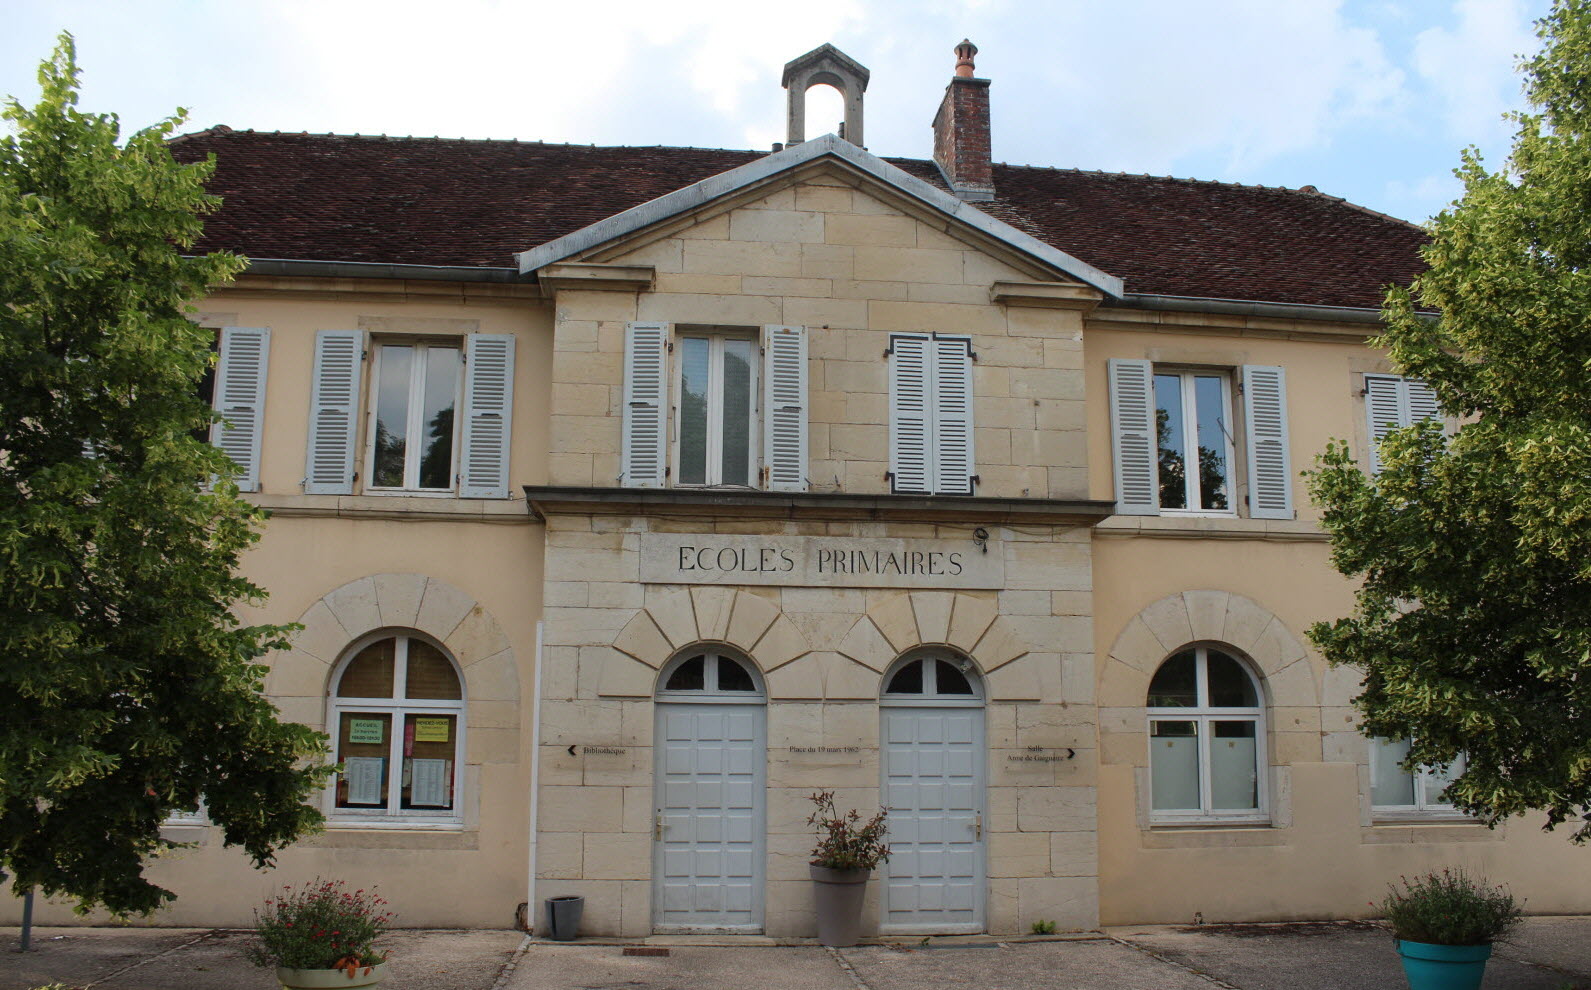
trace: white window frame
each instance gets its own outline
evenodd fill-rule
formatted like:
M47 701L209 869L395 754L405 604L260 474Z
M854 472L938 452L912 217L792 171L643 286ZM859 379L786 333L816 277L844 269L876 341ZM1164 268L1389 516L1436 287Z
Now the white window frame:
M926 651L915 651L891 665L882 679L879 705L883 707L986 707L985 689L982 675L973 661L959 653L941 649L933 649ZM938 689L937 661L942 661L955 667L962 673L972 690L972 694L941 693ZM900 673L912 665L922 665L922 690L918 692L893 692L888 689Z
M744 340L751 344L754 356L750 362L748 444L749 489L762 490L762 409L764 401L761 361L761 344L756 329L734 327L679 325L673 334L674 354L671 371L670 434L670 477L674 487L687 488L723 487L722 462L724 434L723 401L724 345L726 340ZM704 482L680 482L682 472L681 403L683 397L684 339L706 339L709 343L706 437L707 443ZM732 483L727 487L740 488L740 484Z
M1187 508L1170 508L1159 506L1159 514L1167 516L1234 518L1238 515L1236 440L1233 412L1235 408L1231 369L1154 365L1151 369L1151 400L1154 411L1159 408L1154 396L1154 379L1162 375L1178 377L1182 382L1179 389L1182 407L1184 456L1191 461L1185 468ZM1220 380L1225 424L1222 430L1227 477L1226 481L1228 508L1223 510L1197 507L1202 500L1197 462L1199 448L1196 394L1193 381L1199 377L1214 377ZM1158 433L1154 439L1155 495L1158 506L1160 497Z
M464 407L466 341L464 337L383 336L371 336L367 345L370 355L364 391L366 408L365 451L363 461L364 493L376 495L397 495L431 497L454 497L458 491ZM454 375L454 411L448 488L422 488L418 485L420 465L418 438L423 437L425 428L423 402L415 401L417 396L423 396L426 363L422 353L431 346L455 349L460 357ZM405 455L403 486L381 487L373 484L382 347L404 346L415 349L410 371L407 429L408 446Z
M1269 774L1269 751L1265 699L1261 680L1239 652L1221 643L1191 645L1169 652L1151 676L1151 683L1163 665L1174 657L1189 650L1195 650L1196 705L1189 707L1146 707L1146 772L1149 776L1148 803L1150 823L1158 825L1195 824L1266 824L1270 823ZM1158 722L1195 722L1197 727L1200 807L1196 809L1159 810L1153 807L1153 726ZM1213 781L1211 752L1212 722L1252 721L1255 726L1256 809L1217 809L1212 807ZM1208 705L1207 655L1211 649L1235 660L1249 680L1258 702L1256 707L1216 707Z
M466 720L469 689L457 660L440 643L413 630L389 629L370 634L354 642L344 653L329 679L326 725L335 756L340 763L343 754L337 751L342 714L389 714L387 805L382 808L340 808L336 806L336 777L324 791L324 811L329 825L336 827L404 827L425 826L457 829L462 826L464 766L467 742ZM452 782L453 809L445 812L401 808L403 726L407 715L455 715L455 734ZM461 699L405 699L408 643L414 639L423 640L449 660L460 685ZM341 679L347 668L364 648L387 638L397 638L393 660L393 685L391 698L362 698L338 695Z
M1403 775L1411 778L1414 803L1406 805L1378 804L1374 798L1374 787L1380 762L1390 758L1383 743L1394 742L1382 737L1370 737L1368 767L1370 773L1369 798L1373 818L1381 820L1448 818L1468 820L1468 816L1449 803L1428 801L1424 798L1427 783L1438 776L1433 769L1422 765L1415 773L1398 766L1397 768ZM1452 776L1463 773L1467 760L1462 756L1449 768L1458 770Z
M658 703L675 702L722 704L767 704L767 692L764 679L756 664L737 653L706 645L684 650L663 667L658 677L655 698ZM669 689L665 686L678 669L697 657L704 657L704 688L691 690ZM732 663L744 669L751 676L753 691L724 690L719 687L719 663Z

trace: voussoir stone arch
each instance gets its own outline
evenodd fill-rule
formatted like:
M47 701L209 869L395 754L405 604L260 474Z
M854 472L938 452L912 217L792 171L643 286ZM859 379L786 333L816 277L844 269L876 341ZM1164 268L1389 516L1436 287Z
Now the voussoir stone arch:
M1029 653L1029 649L990 600L960 592L907 592L881 599L859 617L839 643L839 653L881 674L900 656L919 646L947 645L974 659L982 673L990 673Z
M385 573L358 578L322 596L297 619L303 628L292 640L290 649L275 659L267 679L267 690L284 714L316 727L324 722L324 701L332 670L353 641L381 629L416 630L440 642L464 672L466 697L470 703L494 701L516 703L519 692L517 668L509 640L491 613L467 592L425 574Z
M1099 701L1101 708L1143 708L1151 678L1163 661L1176 650L1194 643L1223 644L1234 649L1251 663L1260 678L1268 708L1319 708L1319 693L1314 668L1300 639L1273 613L1242 595L1216 590L1190 590L1162 598L1143 609L1126 624L1102 665Z
M610 697L652 697L659 670L680 651L695 644L720 644L731 647L752 661L767 676L812 652L804 633L768 599L744 590L711 586L697 586L660 595L639 610L620 631L603 660L598 695Z

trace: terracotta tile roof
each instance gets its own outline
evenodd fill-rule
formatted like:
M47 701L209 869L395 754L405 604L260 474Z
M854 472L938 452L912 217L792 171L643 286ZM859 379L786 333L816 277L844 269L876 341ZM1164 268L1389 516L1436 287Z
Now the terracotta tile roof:
M510 268L515 254L684 186L762 157L760 152L664 147L600 147L508 141L262 133L219 127L173 140L173 154L188 162L213 152L219 162L210 188L225 203L207 222L202 249L230 249L257 258ZM996 201L978 205L1005 222L1124 280L1129 293L1365 307L1378 307L1385 284L1406 282L1420 271L1421 230L1320 193L1158 177L995 165ZM885 159L910 173L944 187L931 161Z

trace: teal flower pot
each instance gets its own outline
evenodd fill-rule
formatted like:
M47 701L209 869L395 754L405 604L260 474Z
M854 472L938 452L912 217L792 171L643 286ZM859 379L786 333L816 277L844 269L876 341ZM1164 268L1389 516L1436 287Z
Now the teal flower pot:
M1397 946L1411 990L1479 990L1486 963L1492 952L1491 944L1464 946L1439 945L1399 940Z

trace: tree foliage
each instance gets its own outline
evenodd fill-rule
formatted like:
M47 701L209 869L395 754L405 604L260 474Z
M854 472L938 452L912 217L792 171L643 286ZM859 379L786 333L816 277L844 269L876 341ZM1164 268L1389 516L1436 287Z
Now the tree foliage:
M64 35L54 57L40 67L41 101L31 110L10 99L3 113L13 133L0 137L0 735L0 862L18 893L31 888L120 912L148 912L173 896L142 876L147 860L170 846L158 829L172 809L197 809L201 797L228 844L240 844L257 866L268 865L275 850L321 822L304 800L324 781L324 737L301 725L281 724L260 691L265 668L255 660L282 643L285 627L242 625L236 610L264 599L262 590L235 574L240 555L256 540L261 513L237 495L231 461L196 436L213 418L196 385L212 359L212 333L188 321L189 302L231 279L244 262L231 255L184 258L217 200L203 190L211 164L177 165L163 142L183 120L179 115L121 141L118 118L76 109L78 72L71 38Z
M1447 792L1454 805L1491 823L1535 809L1546 811L1548 829L1571 820L1577 842L1591 834L1591 575L1591 5L1584 0L1558 0L1539 27L1544 49L1524 65L1531 112L1520 115L1511 158L1503 170L1488 171L1472 148L1458 170L1465 193L1432 221L1427 270L1408 291L1389 292L1383 344L1398 372L1425 380L1463 426L1449 439L1431 422L1392 434L1381 446L1382 471L1366 477L1342 443L1329 446L1310 482L1333 540L1334 566L1362 582L1351 617L1316 625L1309 635L1332 662L1356 664L1366 675L1357 703L1367 735L1413 738L1408 765L1438 766L1467 753L1467 768Z

